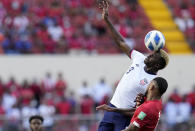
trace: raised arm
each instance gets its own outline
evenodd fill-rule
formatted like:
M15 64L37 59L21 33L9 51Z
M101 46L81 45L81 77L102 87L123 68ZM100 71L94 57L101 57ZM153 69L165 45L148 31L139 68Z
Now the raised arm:
M117 112L123 114L127 116L133 116L135 109L127 109L117 108L111 107L105 104L103 105L101 105L97 107L96 106L96 110L102 110L112 112Z
M124 39L120 34L114 27L112 23L110 21L108 17L108 11L109 5L108 0L99 0L99 8L102 9L102 17L109 29L113 38L120 49L129 56L131 51L133 50L126 44Z

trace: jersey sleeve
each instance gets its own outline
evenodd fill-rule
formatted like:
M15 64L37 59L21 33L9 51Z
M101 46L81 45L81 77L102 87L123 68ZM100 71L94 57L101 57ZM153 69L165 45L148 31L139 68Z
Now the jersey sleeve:
M144 108L144 107L135 114L139 114L136 116L135 116L132 122L132 124L139 128L141 128L147 124L148 123L150 123L150 115L149 117L150 114L148 110L146 109L148 108Z
M135 50L131 50L130 54L130 58L133 60L141 60L145 59L145 56L141 53Z

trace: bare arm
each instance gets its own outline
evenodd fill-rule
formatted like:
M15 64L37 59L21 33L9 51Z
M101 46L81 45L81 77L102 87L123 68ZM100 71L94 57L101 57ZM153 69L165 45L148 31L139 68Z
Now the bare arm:
M121 50L129 56L131 51L133 50L126 44L124 39L120 34L114 27L112 23L110 21L108 17L108 6L109 8L108 0L101 0L99 3L99 8L101 8L103 10L102 15L102 17L106 23L106 24L111 32L111 34L116 43Z
M127 109L117 108L111 107L105 104L103 105L101 105L95 108L98 110L102 110L112 112L117 112L123 114L127 116L133 116L135 109Z
M121 131L138 131L140 129L131 123L132 124L128 125L130 126L125 129Z

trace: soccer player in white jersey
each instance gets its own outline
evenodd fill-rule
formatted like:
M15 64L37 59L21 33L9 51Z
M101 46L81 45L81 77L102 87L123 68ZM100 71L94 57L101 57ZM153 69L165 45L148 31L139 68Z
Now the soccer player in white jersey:
M108 18L108 7L109 5L107 0L98 0L100 9L102 9L102 17L111 32L111 34L116 43L120 49L126 53L133 62L131 66L129 68L125 73L120 81L112 98L110 102L110 106L112 107L121 108L127 108L132 109L135 105L135 101L134 103L136 96L140 93L145 94L148 85L156 76L157 78L157 72L167 66L169 60L168 55L165 51L161 50L154 52L148 56L147 57L145 56L141 53L137 51L132 49L126 44L124 39L120 34L114 27ZM98 131L119 131L123 129L128 126L130 122L130 118L115 112L105 112L104 117L101 122L99 126Z

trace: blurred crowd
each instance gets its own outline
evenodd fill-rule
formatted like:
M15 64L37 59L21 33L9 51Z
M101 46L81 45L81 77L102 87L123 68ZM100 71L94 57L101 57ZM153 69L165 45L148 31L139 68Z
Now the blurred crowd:
M60 116L67 115L75 114L92 115L95 111L95 107L101 104L106 104L112 94L112 88L106 82L104 78L101 78L99 82L92 87L89 88L87 81L84 81L81 85L81 87L78 87L77 90L72 91L73 89L69 87L62 74L60 72L56 81L49 72L44 76L46 77L39 81L33 79L32 82L25 80L22 83L18 83L12 76L8 82L4 82L0 79L0 116L4 114L9 121L6 126L3 123L3 121L0 121L0 127L4 127L6 131L13 130L17 131L22 129L17 125L20 125L22 118L22 127L28 128L28 118L32 115L39 114L43 116L45 120L43 125L46 127L46 131L50 131L54 125L54 116L57 115L62 115ZM0 117L0 120L4 119Z
M178 26L181 31L186 35L186 39L187 39L190 45L194 52L195 50L195 1L193 0L165 0L168 4L173 14L173 15L175 22Z
M47 2L40 0L0 0L0 44L1 42L0 51L1 53L12 54L27 54L32 53L36 54L45 53L80 53L84 52L91 53L121 53L116 47L115 44L110 36L104 23L101 18L101 11L98 7L97 0L47 0ZM112 5L109 10L112 21L117 29L126 39L128 45L135 48L140 51L146 52L147 51L143 45L143 40L145 35L152 27L142 8L137 4L137 0L111 0Z
M96 53L100 54L105 53L122 53L116 48L115 44L109 34L104 22L101 19L101 11L98 7L97 0L47 0L47 2L40 0L0 0L0 53L11 54L40 54L49 53L53 54L78 53ZM143 42L145 34L153 28L143 10L137 2L137 0L112 0L111 2L112 6L110 6L109 13L111 19L117 29L125 38L128 45L142 52L147 52ZM181 0L177 1L173 0L166 0L173 14L175 21L178 26L184 33L192 48L195 50L195 28L194 24L195 18L194 14L195 10L195 2L192 0Z
M168 131L190 131L193 124L194 127L195 123L195 85L190 93L180 95L178 86L177 89L176 87L172 94L170 94L170 95L165 105L164 104L164 109L163 111L165 119L167 125ZM195 127L192 128L195 129Z
M96 111L95 108L99 105L108 103L116 87L117 83L114 83L113 86L107 84L105 78L100 78L100 80L92 86L89 86L88 81L82 81L81 86L74 89L68 86L68 82L64 79L62 74L60 72L56 80L55 80L50 73L46 73L45 77L39 81L35 80L29 81L25 79L22 83L18 83L12 76L8 82L4 82L0 79L0 116L5 116L8 121L10 122L6 123L5 118L0 117L0 131L3 127L7 131L15 129L15 131L29 128L28 127L28 118L32 115L39 114L43 116L45 120L44 124L46 131L55 130L59 131L64 129L64 126L67 130L69 126L72 129L70 118L73 119L68 115L86 115L88 116L101 113ZM165 122L163 122L170 131L187 131L194 124L189 122L195 122L195 85L192 91L184 95L180 95L177 89L180 88L176 88L164 104L163 115L162 120ZM62 121L67 116L70 123L64 121L58 122L55 121L55 116L59 115ZM84 121L84 123L81 123L81 128L88 129L89 125L90 121ZM79 123L75 117L72 122L75 124ZM97 120L95 125L90 125L91 126L97 126Z

